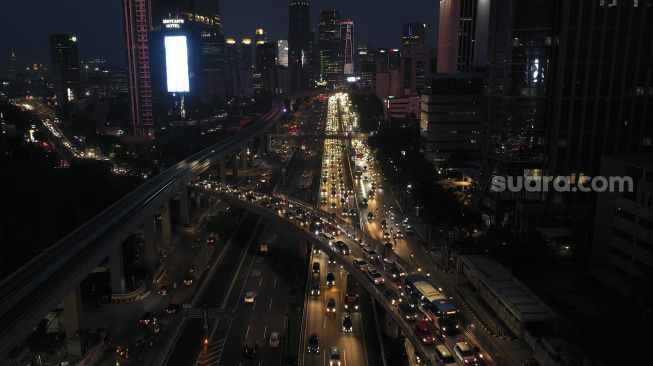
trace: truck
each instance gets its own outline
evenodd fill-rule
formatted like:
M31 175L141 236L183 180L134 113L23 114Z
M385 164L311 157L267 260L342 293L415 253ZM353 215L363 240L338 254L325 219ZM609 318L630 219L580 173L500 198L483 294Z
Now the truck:
M346 284L346 288L344 300L345 304L345 309L348 311L355 311L359 309L358 281L350 274L347 274Z

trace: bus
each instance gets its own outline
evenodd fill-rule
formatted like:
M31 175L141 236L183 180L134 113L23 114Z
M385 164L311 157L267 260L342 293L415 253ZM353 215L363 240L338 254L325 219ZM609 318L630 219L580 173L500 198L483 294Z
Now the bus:
M351 275L347 274L346 284L346 288L344 300L345 304L345 310L350 311L354 311L359 309L358 281Z
M437 289L422 275L410 275L405 278L405 287L407 294L411 297L418 307L442 334L451 334L456 333L459 326L459 310L451 298L447 297L443 292Z
M301 189L306 189L310 187L312 182L313 176L313 170L305 170L302 175L300 186Z

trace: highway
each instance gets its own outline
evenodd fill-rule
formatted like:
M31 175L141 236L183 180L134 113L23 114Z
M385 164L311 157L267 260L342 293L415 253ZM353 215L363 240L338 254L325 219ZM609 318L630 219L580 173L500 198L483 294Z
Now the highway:
M40 255L0 282L0 345L0 357L4 357L20 340L32 330L31 326L35 324L49 311L101 261L108 256L113 246L122 242L137 229L146 218L156 213L163 204L173 195L211 165L218 163L220 153L229 152L274 126L275 120L283 114L283 108L280 102L276 102L274 109L233 137L201 151L154 177L69 234Z

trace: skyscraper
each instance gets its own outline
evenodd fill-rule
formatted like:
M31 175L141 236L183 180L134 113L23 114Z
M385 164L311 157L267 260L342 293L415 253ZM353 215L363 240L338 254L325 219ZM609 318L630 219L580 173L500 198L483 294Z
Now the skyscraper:
M277 65L282 65L280 66L288 67L289 65L289 49L288 40L278 40L277 43L277 52L278 50L277 59Z
M350 76L354 74L354 23L352 19L347 19L340 23L341 30L340 31L340 37L342 44L343 50L344 76Z
M401 49L401 57L400 70L401 80L400 78L401 88L400 93L403 95L413 95L420 94L427 87L427 80L435 74L436 70L436 54L435 49L427 46L419 45L413 46L406 46Z
M403 30L402 41L404 46L421 45L425 45L425 24L421 23L403 23Z
M482 71L487 62L488 32L489 22L490 0L440 0L440 7L438 41L438 72L448 73L453 72L465 72Z
M290 66L307 66L309 61L310 28L309 7L308 0L290 0L289 11L289 31L288 35L289 61Z
M332 88L342 81L344 69L344 62L343 51L341 42L340 23L341 12L338 10L325 10L321 12L319 27L319 46L320 74L319 81L322 86L326 86Z
M123 0L123 6L128 67L131 115L132 119L132 132L134 136L153 136L154 129L152 105L152 94L150 74L150 61L148 33L152 30L152 12L150 0Z
M55 79L55 95L60 103L69 102L77 98L81 88L80 81L80 72L78 46L76 37L68 34L52 34L49 38L52 68Z
M17 71L16 60L16 55L14 51L12 51L9 60L9 66L7 72L7 79L11 82L15 82L16 80Z

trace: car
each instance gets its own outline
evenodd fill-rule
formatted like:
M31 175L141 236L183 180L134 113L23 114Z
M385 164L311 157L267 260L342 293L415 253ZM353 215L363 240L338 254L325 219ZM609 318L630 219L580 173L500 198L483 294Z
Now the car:
M246 303L254 303L255 301L256 296L255 292L251 291L247 291L245 294L244 301Z
M374 217L374 213L372 212L368 212L367 217L368 221L373 221Z
M327 240L329 245L333 245L335 242L335 238L332 236L324 232L323 232L319 235L322 237Z
M386 219L382 219L380 222L381 227L384 229L388 228L387 227L387 221Z
M329 366L341 366L340 354L338 349L336 346L332 346L330 350L330 357Z
M368 279L376 285L383 285L385 282L384 278L378 270L372 268L367 271L367 275Z
M138 323L141 325L146 325L155 324L158 320L156 313L152 312L147 312L139 319Z
M329 257L327 262L328 266L330 266L331 267L336 265L336 261L333 258Z
M318 262L313 262L312 267L312 273L320 273L320 263Z
M194 277L190 275L189 275L185 277L183 281L184 285L188 286L192 286L194 282Z
M450 366L457 365L457 364L454 357L446 346L442 344L435 346L435 353L437 358L438 358L442 365L446 366Z
M353 217L357 217L358 215L358 211L355 209L353 208L349 210L349 216Z
M380 259L380 256L378 252L374 249L366 245L362 247L365 257L370 261L376 261Z
M353 323L350 315L348 314L347 314L343 316L342 321L342 326L343 332L347 333L352 332L353 328Z
M328 298L327 301L326 306L326 310L327 314L335 314L336 310L336 303L335 298Z
M461 341L463 342L457 342L454 347L454 353L459 360L465 365L477 365L477 359L474 352L473 348L467 342Z
M337 241L335 244L336 251L340 254L343 255L348 255L350 254L350 250L348 246L343 242L341 241Z
M309 337L307 347L307 353L314 353L319 354L320 350L320 342L319 337L316 333L312 333Z
M384 293L386 300L392 305L397 305L401 302L401 298L399 293L396 290L392 289L387 289Z
M158 293L159 295L166 296L169 292L169 287L166 285L159 287Z
M369 267L366 261L362 258L354 258L352 262L353 262L353 265L363 272L367 272L369 268Z
M179 305L175 304L169 304L169 305L166 309L166 313L173 315L178 313L179 311Z
M268 344L270 348L278 348L280 343L280 336L278 332L271 332L270 335Z
M217 241L218 237L219 236L215 233L210 233L206 240L206 245L209 246L215 245Z
M256 342L250 340L246 340L244 343L243 348L243 355L248 358L255 358L258 346Z
M367 207L368 205L368 200L367 198L363 198L361 204L362 202L362 205L363 207Z
M332 203L331 204L331 209L336 209L337 207L336 203L334 202Z
M341 210L341 215L344 216L348 216L349 214L349 212L346 207L343 207ZM343 203L345 202L340 202Z
M399 312L403 318L407 321L413 321L417 319L417 312L414 307L413 307L407 302L401 302L398 304L398 308Z
M415 324L414 329L415 334L417 335L421 342L425 345L433 345L435 342L435 338L433 334L429 328L429 323L425 321L420 321Z
M390 234L387 232L383 232L383 238L384 240L388 240L390 238Z
M326 276L326 284L330 286L336 285L335 284L335 276L332 272L328 272Z

